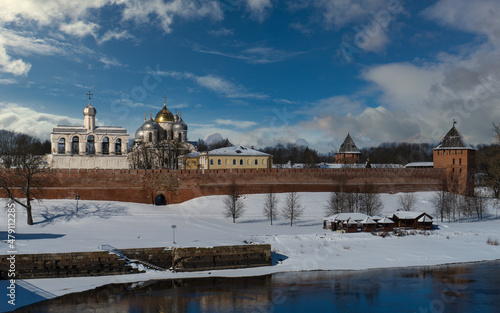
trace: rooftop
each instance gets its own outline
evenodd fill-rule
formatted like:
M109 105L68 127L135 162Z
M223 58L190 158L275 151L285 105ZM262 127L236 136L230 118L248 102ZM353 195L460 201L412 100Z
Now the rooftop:
M348 134L344 141L341 145L339 150L338 153L360 153L360 152L349 133Z
M473 147L467 144L464 140L462 136L455 127L454 125L441 141L435 148L436 149L474 149Z
M233 156L269 156L271 155L257 150L251 149L241 146L232 146L230 147L226 147L213 150L206 153L207 154L211 156L220 156L218 155L224 156L228 155Z

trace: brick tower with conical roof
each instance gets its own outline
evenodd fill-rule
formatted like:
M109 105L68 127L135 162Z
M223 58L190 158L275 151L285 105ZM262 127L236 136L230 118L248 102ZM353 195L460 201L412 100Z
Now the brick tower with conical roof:
M454 121L454 125L437 146L433 149L433 156L434 168L442 168L446 169L447 181L447 187L449 191L468 196L473 195L474 191L474 180L476 156L476 149L466 143L461 135L456 128Z
M361 154L349 133L348 134L344 141L340 147L339 151L335 155L335 164L360 164L360 158Z

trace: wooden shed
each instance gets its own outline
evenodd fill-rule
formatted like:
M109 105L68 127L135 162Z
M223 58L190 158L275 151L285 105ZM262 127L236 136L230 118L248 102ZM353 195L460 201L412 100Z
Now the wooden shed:
M425 214L417 220L417 227L418 229L427 230L433 230L434 226L433 227L433 222L432 217L431 217L426 214Z
M392 220L387 217L384 218L378 221L378 226L380 230L385 232L392 231L394 230L394 226L395 224Z
M377 222L374 221L371 217L367 217L362 221L360 223L362 227L362 231L365 232L375 232L377 229Z
M339 213L326 218L323 221L323 228L327 229L331 229L333 231L343 230L347 232L357 232L358 224L360 222L368 217L367 215L360 213Z
M415 229L419 228L419 219L421 219L425 216L426 218L422 220L422 224L421 227L431 227L427 229L433 229L432 222L433 217L424 212L399 211L395 212L391 218L394 222L396 227L407 229Z

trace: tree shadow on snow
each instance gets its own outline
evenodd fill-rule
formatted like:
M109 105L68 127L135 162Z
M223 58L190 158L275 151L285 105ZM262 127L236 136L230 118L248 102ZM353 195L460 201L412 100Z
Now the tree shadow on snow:
M64 234L41 233L24 234L20 233L16 233L15 235L15 239L18 240L26 240L47 239L56 239L65 236ZM8 238L7 234L9 234L5 231L0 231L0 238Z
M124 213L126 208L115 204L103 203L93 203L91 204L80 204L77 210L75 206L62 206L44 207L40 208L40 215L45 219L34 223L35 224L39 224L43 226L49 225L58 222L68 222L72 220L76 220L91 217L97 217L105 219Z
M274 266L282 263L284 260L288 259L288 256L278 253L275 252L271 252L272 264Z

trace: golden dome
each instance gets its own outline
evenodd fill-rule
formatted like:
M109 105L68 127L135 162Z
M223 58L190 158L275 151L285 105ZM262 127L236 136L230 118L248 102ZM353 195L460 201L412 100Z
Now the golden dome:
M154 121L157 123L166 122L174 122L174 117L172 113L166 108L166 104L165 102L163 107L157 114Z

